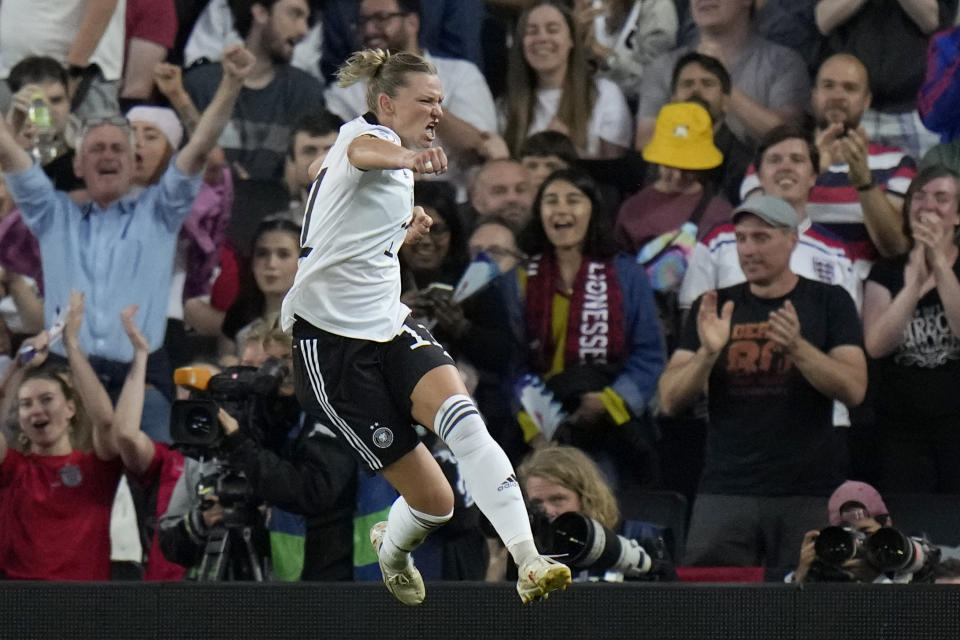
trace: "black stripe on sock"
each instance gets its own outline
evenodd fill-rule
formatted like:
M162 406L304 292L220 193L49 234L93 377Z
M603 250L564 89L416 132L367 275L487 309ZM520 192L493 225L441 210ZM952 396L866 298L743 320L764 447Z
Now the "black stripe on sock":
M445 413L438 428L438 432L444 440L447 434L452 429L453 425L460 421L466 415L472 411L477 412L471 403L464 401L453 406Z
M479 413L474 407L466 410L448 425L441 437L446 440L455 427L459 425L465 419L472 415L476 415L479 416Z
M455 403L445 411L437 426L437 430L438 434L447 431L451 421L459 417L460 412L473 406L473 404L466 400L462 400Z

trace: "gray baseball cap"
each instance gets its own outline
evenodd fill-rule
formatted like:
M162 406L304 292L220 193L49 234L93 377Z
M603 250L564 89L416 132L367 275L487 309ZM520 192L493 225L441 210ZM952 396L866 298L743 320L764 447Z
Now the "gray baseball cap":
M781 198L764 194L750 197L733 211L732 218L735 223L741 213L750 213L755 215L774 227L790 229L796 229L800 223L800 219L796 211L791 205Z

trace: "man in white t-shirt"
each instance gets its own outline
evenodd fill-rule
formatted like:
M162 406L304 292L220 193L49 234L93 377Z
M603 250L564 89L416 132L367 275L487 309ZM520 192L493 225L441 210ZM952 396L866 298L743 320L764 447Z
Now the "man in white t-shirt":
M508 157L509 153L505 143L496 133L497 123L494 101L485 79L479 69L470 61L434 56L419 46L420 14L420 3L415 0L361 0L357 15L357 26L362 48L378 48L394 52L403 51L420 55L434 66L444 87L444 117L440 124L439 137L451 160L450 172L443 178L457 184L462 197L466 186L464 175L466 168L481 160ZM348 121L366 112L366 83L357 83L347 87L332 85L325 92L328 110Z

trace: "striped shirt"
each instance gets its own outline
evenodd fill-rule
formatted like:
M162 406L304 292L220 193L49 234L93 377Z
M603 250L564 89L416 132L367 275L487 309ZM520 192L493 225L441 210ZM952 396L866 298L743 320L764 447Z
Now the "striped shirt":
M849 166L844 163L832 165L820 174L806 204L805 210L812 221L821 225L844 242L855 262L858 275L863 279L869 272L870 266L880 255L870 239L863 221L863 213L858 193L849 180ZM888 193L903 197L916 172L915 160L898 149L870 143L868 149L868 164L875 184ZM748 170L740 189L741 198L745 200L747 194L760 187L755 167L751 166Z
M679 303L682 308L690 308L695 300L707 291L732 286L747 281L741 269L737 252L735 231L733 223L725 223L716 226L703 236L694 248L679 294ZM799 227L798 242L791 256L790 269L798 275L814 280L843 287L851 296L859 310L861 303L861 283L854 273L851 257L842 241L822 226L805 219Z

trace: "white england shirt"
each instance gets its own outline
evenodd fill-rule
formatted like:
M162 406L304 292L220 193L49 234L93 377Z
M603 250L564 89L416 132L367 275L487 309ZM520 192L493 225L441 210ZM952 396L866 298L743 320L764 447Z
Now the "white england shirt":
M399 334L402 324L411 310L400 302L400 269L397 255L412 217L413 201L413 176L411 170L360 170L347 159L347 148L358 136L369 135L400 145L400 137L368 114L342 125L336 142L327 155L309 196L301 239L301 255L295 280L282 304L281 323L284 330L291 329L296 315L318 328L345 337L385 342Z

